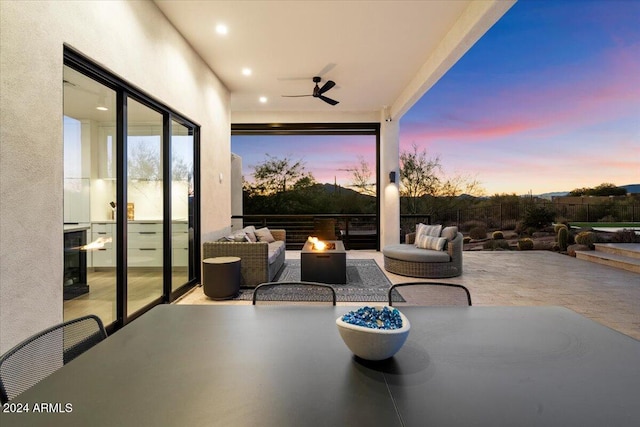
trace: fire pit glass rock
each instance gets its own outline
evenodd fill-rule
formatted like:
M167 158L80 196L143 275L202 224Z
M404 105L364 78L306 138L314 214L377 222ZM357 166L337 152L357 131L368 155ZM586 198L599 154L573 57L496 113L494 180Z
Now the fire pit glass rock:
M375 361L389 358L399 351L409 335L410 322L400 311L392 307L385 306L379 307L370 307L366 306L354 311L349 312L335 320L340 334L347 347L357 356L363 359Z

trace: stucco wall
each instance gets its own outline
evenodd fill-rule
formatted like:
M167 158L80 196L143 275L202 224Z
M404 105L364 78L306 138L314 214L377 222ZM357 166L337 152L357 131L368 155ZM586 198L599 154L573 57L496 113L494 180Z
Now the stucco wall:
M221 172L227 178L230 174L230 112L228 91L169 23L152 2L46 1L0 1L0 343L0 352L4 352L17 342L35 332L62 320L63 234L63 162L62 99L63 45L67 44L187 117L201 125L202 205L202 239L207 240L229 231L231 211L229 181L216 179Z

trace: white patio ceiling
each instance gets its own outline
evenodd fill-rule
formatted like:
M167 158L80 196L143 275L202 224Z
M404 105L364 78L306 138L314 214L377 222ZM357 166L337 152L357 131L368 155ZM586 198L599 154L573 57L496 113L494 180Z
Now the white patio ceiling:
M513 5L514 1L479 0L365 1L170 1L156 0L156 4L199 54L231 92L232 122L291 112L310 114L327 119L342 116L379 118L386 105L394 119L402 115ZM338 105L332 106L317 98L285 98L280 95L312 94L314 84L310 78L321 73L323 80L334 80L337 86L324 95L339 101ZM229 30L225 36L216 32L217 24L225 24ZM241 73L245 66L253 71L249 77ZM259 102L260 96L268 97L265 104Z

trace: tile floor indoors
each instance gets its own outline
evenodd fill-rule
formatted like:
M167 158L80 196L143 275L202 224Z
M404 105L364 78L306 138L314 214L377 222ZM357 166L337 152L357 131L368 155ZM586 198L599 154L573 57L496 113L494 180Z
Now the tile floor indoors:
M543 305L564 306L613 329L640 340L640 274L592 263L549 251L511 252L464 252L462 275L455 278L425 281L438 281L461 284L467 287L471 293L474 306L530 306ZM199 285L179 300L177 304L251 304L246 301L230 301L220 302L207 299ZM347 252L348 259L374 259L383 270L383 257L381 252L352 250ZM393 284L420 280L384 272ZM300 251L287 251L286 259L299 259ZM342 303L346 305L362 305L362 303Z

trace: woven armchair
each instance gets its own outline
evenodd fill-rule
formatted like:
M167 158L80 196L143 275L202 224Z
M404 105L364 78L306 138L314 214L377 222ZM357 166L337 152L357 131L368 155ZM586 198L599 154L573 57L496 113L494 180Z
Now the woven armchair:
M205 242L203 245L203 259L215 257L220 257L233 256L241 258L241 287L255 287L259 284L272 281L284 264L285 256L286 231L283 229L269 229L276 242L275 243L257 242Z
M402 247L407 247L414 251L427 253L436 251L424 249L419 249L413 250L413 244L415 240L415 233L410 233L406 235L405 244L396 245L392 245L383 249L384 257L384 268L389 272L405 276L424 278L443 278L461 276L463 269L462 263L463 253L463 235L459 232L454 239L448 242L445 253L448 254L448 262L417 261L414 256L406 259L399 256L390 256L386 248L391 249Z

